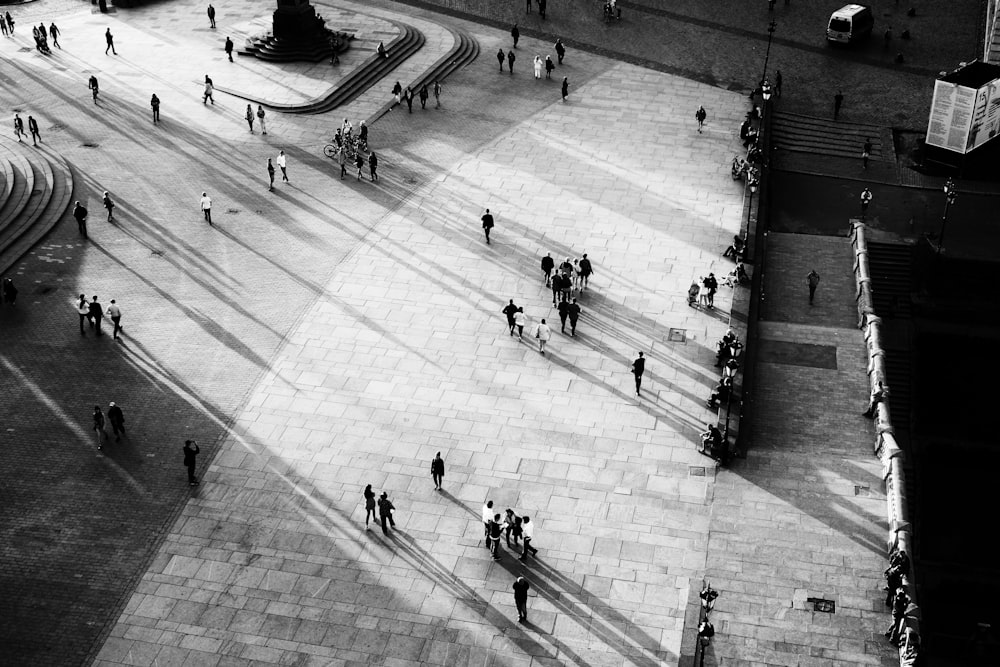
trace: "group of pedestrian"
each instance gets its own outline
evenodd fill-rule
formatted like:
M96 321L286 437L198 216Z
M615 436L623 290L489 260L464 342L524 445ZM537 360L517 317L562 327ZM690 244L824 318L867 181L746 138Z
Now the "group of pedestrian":
M546 19L547 0L536 0L538 7L538 13L541 19ZM526 13L532 13L532 0L526 0Z
M51 52L48 46L48 31L43 21L37 26L33 26L32 30L33 36L36 46L36 50L46 55L51 54Z
M290 182L287 173L287 157L282 149L278 154L274 160L281 171L283 182ZM276 171L274 162L272 162L272 158L268 157L266 160L266 169L269 181L268 190L271 191L273 190Z
M96 294L89 302L84 294L80 294L76 302L75 307L79 317L79 327L81 335L86 336L85 321L89 323L89 327L95 330L97 336L102 336L103 332L101 327L103 318L106 314L113 322L113 339L118 340L123 328L121 323L122 312L115 299L111 300L106 310L99 301Z
M30 115L28 117L28 130L34 145L41 141L39 128L36 119ZM22 120L18 113L15 113L13 121L14 135L20 143L25 135L23 118Z
M395 529L396 525L393 516L395 509L393 503L389 500L387 492L383 491L377 500L371 484L367 484L363 493L366 511L366 530L369 530L369 521L376 518L376 506L378 510L378 517L383 533L389 535L389 526Z
M4 36L13 37L14 32L15 21L8 10L2 15L0 15L0 27Z
M403 103L407 105L409 113L412 113L414 97L418 98L422 109L426 110L426 104L432 92L435 98L436 108L440 108L440 99L443 89L442 85L440 81L435 80L429 90L427 82L422 84L418 92L415 93L412 87L408 86L404 88L399 81L396 81L392 89L393 103L389 110ZM499 55L501 59L501 72L503 65L503 54L501 49ZM512 52L510 56L511 70L513 66L514 56Z
M512 551L519 541L524 540L519 560L526 563L528 556L537 554L537 549L532 545L534 526L529 516L518 516L512 508L507 508L503 515L494 510L494 504L492 500L487 500L484 504L482 510L482 520L484 525L485 543L494 560L500 560L501 556L500 543L501 538L506 538L507 548ZM513 544L510 542L513 536Z
M111 401L106 416L99 406L95 405L92 413L93 427L97 441L97 449L101 451L109 438L106 427L110 422L116 442L120 441L122 435L126 433L124 424L125 420L122 409Z
M254 122L256 118L261 130L262 135L266 135L266 114L261 104L255 113L252 108L252 104L248 104L246 108L245 118L248 123L250 133L253 134L254 130ZM206 88L211 85L211 81L206 75Z

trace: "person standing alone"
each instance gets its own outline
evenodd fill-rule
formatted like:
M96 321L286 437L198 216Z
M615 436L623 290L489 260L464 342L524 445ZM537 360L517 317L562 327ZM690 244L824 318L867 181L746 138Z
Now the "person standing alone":
M441 483L445 472L444 462L441 456L441 452L438 452L431 463L431 472L435 487L438 491L442 489Z
M207 192L203 192L200 202L200 206L204 216L204 219L212 226L211 210L212 204L211 198L207 194Z
M639 396L641 387L642 377L644 373L645 365L644 353L639 350L638 357L632 362L632 370L635 380L636 395Z
M151 97L150 105L152 109L153 121L155 123L159 122L159 115L160 101L157 95L154 93Z
M485 235L486 243L490 245L490 233L495 224L494 218L487 207L483 216L481 217L482 225Z
M396 527L393 517L394 506L388 498L387 493L383 492L378 501L378 506L382 530L384 534L388 535L389 533L387 523L394 528Z
M215 19L216 11L213 5L209 4L207 10L207 15L210 21L210 29L216 29L216 23Z
M704 123L707 117L707 113L702 105L700 106L696 113L696 118L698 125L698 132L702 133Z
M282 173L282 178L283 182L289 182L287 175L286 165L287 166L286 156L283 150L280 150L276 160L277 164L280 169Z
M820 275L815 270L811 270L809 274L807 274L807 279L809 290L809 304L813 306L815 292L820 281Z
M113 331L113 339L118 340L119 332L123 330L120 322L121 322L122 313L115 300L112 299L108 308L107 309L107 313L112 321L114 326Z
M530 583L522 576L518 576L512 585L514 593L515 604L518 614L519 622L523 623L527 623L527 611L526 607L528 596L528 592L530 588Z
M184 456L184 466L186 467L188 475L188 482L190 486L194 486L198 485L198 480L195 475L196 462L196 458L200 450L195 440L186 440L183 448Z

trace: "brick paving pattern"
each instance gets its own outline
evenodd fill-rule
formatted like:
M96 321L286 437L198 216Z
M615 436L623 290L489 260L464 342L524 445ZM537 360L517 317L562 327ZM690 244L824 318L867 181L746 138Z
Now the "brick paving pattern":
M204 105L186 64L147 66L138 45L180 44L193 50L212 48L200 3L173 3L128 14L130 21L64 10L64 59L42 64L11 41L0 44L18 78L0 81L13 109L46 101L42 134L78 171L77 193L91 210L91 243L81 243L68 219L15 269L22 292L17 311L4 313L3 369L21 384L0 398L11 442L4 496L3 588L11 601L0 638L5 656L21 664L119 664L384 663L471 664L678 664L693 647L689 610L706 572L723 592L717 614L731 614L731 639L775 632L736 604L743 566L711 559L713 540L728 546L750 539L731 525L732 504L765 483L748 472L690 475L710 461L695 452L696 435L710 415L702 402L714 379L712 344L724 331L730 295L721 291L716 315L688 309L683 293L693 277L730 268L718 255L742 219L741 194L728 172L744 102L738 94L570 50L570 103L559 102L558 81L534 81L527 72L532 53L545 54L552 44L522 38L515 76L498 75L485 57L447 82L441 111L392 112L373 127L373 145L384 157L381 186L340 180L318 150L339 119L270 116L268 139L247 133L240 101L218 93L215 107ZM536 267L543 250L559 257L590 252L597 269L576 340L556 333L546 357L507 336L499 308L513 296L531 317L556 320ZM541 559L524 568L534 585L527 628L516 625L509 584L521 569L509 554L494 564L481 547L479 506L486 496L535 517ZM838 591L863 599L868 588L870 540L847 540L829 517L819 528L806 520L820 514L804 504L775 502L769 513L788 536L802 524L801 541L821 534L843 557L803 560L801 575L838 581ZM119 299L125 313L123 343L79 335L71 302L81 292ZM368 482L391 493L401 530L391 539L361 529L360 489ZM88 425L91 406L111 400L124 405L130 435L98 454ZM199 438L202 486L186 487L179 449L184 437ZM292 183L267 194L262 158L288 152ZM635 401L627 366L638 348L650 356L642 402ZM445 493L433 492L426 467L439 449L446 457ZM101 25L121 32L119 61L99 52ZM499 215L493 245L485 246L477 219L486 205ZM488 55L507 35L465 23ZM164 124L154 130L146 107L151 90L162 90ZM102 77L102 105L96 113L84 86L88 69ZM119 201L117 224L104 223L99 198L107 188ZM204 224L196 205L202 189L212 193L214 229ZM710 111L705 135L697 135L692 114L700 103ZM776 467L766 483L783 487L799 470ZM754 603L776 608L789 592L781 586ZM787 658L785 645L760 645L777 663ZM857 664L849 646L825 664ZM237 3L215 3L221 29ZM861 616L842 636L852 637L876 620ZM873 512L859 532L877 535L879 513ZM684 344L665 341L670 327L686 330Z

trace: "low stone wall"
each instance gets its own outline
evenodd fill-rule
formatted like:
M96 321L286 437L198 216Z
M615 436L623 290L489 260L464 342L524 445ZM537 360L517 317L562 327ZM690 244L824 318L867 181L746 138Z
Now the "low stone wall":
M916 662L919 651L920 627L920 609L917 602L917 592L914 584L912 550L912 526L909 522L903 461L904 453L895 440L888 400L881 400L874 405L873 416L876 426L874 452L883 464L883 477L886 489L888 524L887 548L889 553L902 552L909 558L910 568L902 581L910 601L904 615L899 652L901 666L910 667ZM868 375L872 395L879 389L886 393L889 388L885 364L885 354L882 344L882 322L874 310L864 222L852 220L852 245L855 255L854 268L857 286L856 296L859 328L863 330L868 352Z

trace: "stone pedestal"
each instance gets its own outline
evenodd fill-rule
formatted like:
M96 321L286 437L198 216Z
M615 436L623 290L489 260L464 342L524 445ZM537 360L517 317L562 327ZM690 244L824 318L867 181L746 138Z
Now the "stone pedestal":
M276 39L283 40L299 40L303 42L310 42L325 32L324 21L316 15L315 8L310 5L309 0L277 0L278 6L273 15L273 34Z

